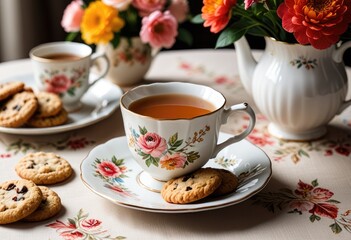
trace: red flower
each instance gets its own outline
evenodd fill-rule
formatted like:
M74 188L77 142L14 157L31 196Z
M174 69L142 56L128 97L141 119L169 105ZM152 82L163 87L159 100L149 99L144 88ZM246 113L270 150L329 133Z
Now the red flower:
M204 23L204 27L211 27L210 31L214 33L217 33L226 27L232 15L231 11L233 6L236 4L237 0L203 0L204 7L203 5L202 10L202 17L205 21Z
M98 172L104 176L109 177L115 178L122 174L124 169L122 168L120 168L113 163L109 161L104 161L97 165Z
M282 25L285 30L291 33L293 33L297 41L301 44L309 44L318 49L325 49L338 42L342 34L346 31L351 20L351 1L347 0L338 0L320 1L310 0L286 0L278 7L277 12L278 16L282 19Z
M88 141L84 138L79 138L81 139L77 139L69 140L67 143L67 144L71 149L75 150L84 148L88 143L89 145L89 141Z
M315 204L313 210L312 208L309 212L323 217L327 217L333 219L337 218L338 213L338 209L335 205L326 203L317 203L319 204Z
M344 147L340 146L336 148L335 147L335 151L340 154L345 156L349 156L350 154L350 153L349 149L348 149Z
M70 87L72 84L72 80L70 79L65 75L56 75L50 79L45 80L45 85L46 91L58 94L66 92Z
M61 236L66 240L71 240L80 239L84 236L81 232L77 231L72 232L68 231L67 232L63 232L59 235Z
M290 207L302 211L309 211L310 213L324 217L328 217L334 219L337 217L338 212L338 208L333 204L326 202L335 194L327 189L313 186L305 183L300 180L298 184L298 188L294 192L298 198L290 203Z
M83 228L88 229L92 229L96 228L100 226L102 222L98 220L94 219L86 219L88 220L84 220L81 225Z

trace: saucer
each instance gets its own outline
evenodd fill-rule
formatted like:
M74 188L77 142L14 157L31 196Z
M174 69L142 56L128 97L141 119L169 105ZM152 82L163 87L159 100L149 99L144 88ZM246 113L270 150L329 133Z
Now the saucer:
M91 190L98 195L120 206L149 212L176 213L197 212L221 208L239 203L249 198L264 188L270 179L272 174L272 168L270 159L262 150L245 140L238 142L227 147L220 151L216 158L211 159L204 167L223 168L230 170L238 176L239 180L239 185L236 191L230 194L221 197L211 198L207 198L197 202L188 204L172 204L168 203L162 198L161 194L146 188L140 182L140 175L143 171L133 158L129 151L126 137L119 137L110 140L105 143L95 147L81 163L81 178L84 184ZM220 133L219 138L219 143L232 136L228 134Z
M63 125L53 127L41 128L28 128L24 127L18 128L12 128L0 127L0 132L5 133L28 135L38 135L59 133L76 129L91 125L104 119L111 115L119 106L119 100L123 93L120 88L107 80L101 79L89 89L81 99L81 108L74 112L69 113L68 118L68 122ZM32 74L25 74L16 76L6 79L1 79L0 82L20 81L24 82L27 86L32 87L36 91L35 83ZM108 104L98 111L94 111L104 100L108 100Z

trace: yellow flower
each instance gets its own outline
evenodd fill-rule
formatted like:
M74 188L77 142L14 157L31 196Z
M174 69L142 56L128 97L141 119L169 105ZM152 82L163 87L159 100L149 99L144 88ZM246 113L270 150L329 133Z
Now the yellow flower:
M125 23L123 19L118 16L118 10L112 7L106 5L99 1L97 1L90 4L85 11L82 21L81 25L82 39L88 44L92 44L107 43L114 38L114 33L119 31L123 28Z

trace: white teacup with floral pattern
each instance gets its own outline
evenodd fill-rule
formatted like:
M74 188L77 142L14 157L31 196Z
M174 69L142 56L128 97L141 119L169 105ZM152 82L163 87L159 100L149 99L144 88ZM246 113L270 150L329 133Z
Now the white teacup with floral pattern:
M134 158L144 171L138 177L138 181L143 185L156 191L161 187L154 183L159 181L161 185L163 181L186 174L200 168L208 162L208 160L216 156L218 152L227 146L243 139L251 132L255 124L255 113L247 103L242 103L234 105L229 108L225 107L226 101L225 97L219 92L207 86L188 83L176 82L171 82L167 83L157 83L139 86L125 93L121 99L121 107L125 131L128 141L129 148ZM215 108L210 113L189 119L176 119L162 120L138 114L129 109L130 105L135 101L145 97L165 94L178 94L195 96L212 104ZM247 113L250 119L248 126L242 133L236 135L224 142L219 144L217 142L220 128L222 124L226 123L229 116L233 113L239 111L243 111Z
M109 61L104 53L93 54L92 48L83 43L69 42L53 42L39 45L31 50L29 54L33 65L34 75L35 81L39 91L54 92L59 95L67 111L71 112L75 111L81 107L80 99L92 85L105 76L109 68ZM100 58L107 62L106 69L97 76L94 76L95 79L90 79L90 69L95 61Z

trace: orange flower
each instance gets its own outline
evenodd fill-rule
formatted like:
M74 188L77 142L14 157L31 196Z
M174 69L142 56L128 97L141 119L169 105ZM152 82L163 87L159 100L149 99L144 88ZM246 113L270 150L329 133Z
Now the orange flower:
M81 26L82 38L87 44L91 44L106 43L112 40L114 36L114 33L120 31L123 27L125 23L123 19L118 16L118 10L99 1L95 2L92 2L85 11L82 21Z
M342 34L346 31L351 20L351 1L347 0L285 0L278 8L277 12L279 17L282 18L282 25L285 30L294 34L297 41L301 44L309 44L318 49L325 49L338 42Z
M211 27L210 31L214 33L217 33L226 27L232 15L231 11L232 7L236 4L237 0L203 0L204 7L203 5L202 10L202 18L205 20L204 25L206 27Z

